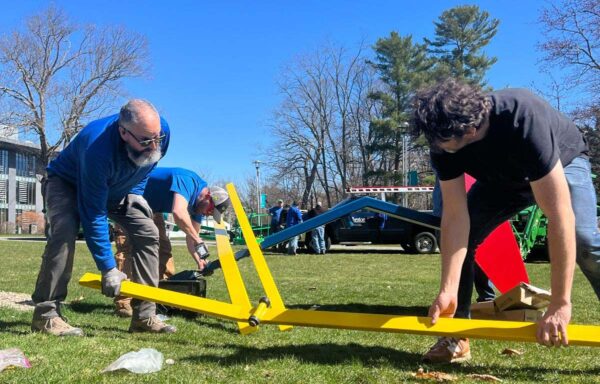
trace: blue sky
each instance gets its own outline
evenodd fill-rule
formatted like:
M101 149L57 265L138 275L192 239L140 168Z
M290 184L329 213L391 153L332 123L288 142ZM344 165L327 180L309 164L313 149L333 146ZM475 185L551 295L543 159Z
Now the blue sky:
M467 2L447 1L340 1L136 1L53 1L65 10L73 20L82 23L119 24L148 37L151 59L150 78L127 80L124 85L131 97L141 97L152 101L171 125L172 139L169 152L160 166L178 166L195 170L212 181L219 180L240 183L256 174L252 160L261 159L261 148L267 148L270 141L268 123L274 110L280 101L276 81L282 67L299 55L313 51L327 41L354 47L363 39L371 46L378 38L388 36L391 31L397 31L402 35L412 34L415 41L421 41L423 37L433 37L434 23L443 11L456 5L475 4L501 21L498 33L486 50L487 54L498 57L498 61L488 73L488 83L494 87L530 87L532 82L543 83L537 62L540 56L535 44L541 39L540 28L536 21L544 1L516 1L512 0ZM11 1L0 14L0 33L5 33L19 26L26 17L48 6L49 1Z

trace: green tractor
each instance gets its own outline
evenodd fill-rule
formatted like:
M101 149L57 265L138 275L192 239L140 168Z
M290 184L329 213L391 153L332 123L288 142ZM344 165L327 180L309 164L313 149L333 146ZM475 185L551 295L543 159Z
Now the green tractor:
M535 204L521 211L510 220L512 228L518 243L523 260L548 260L547 243L547 219L540 208ZM600 225L600 206L597 206L597 214L599 227Z

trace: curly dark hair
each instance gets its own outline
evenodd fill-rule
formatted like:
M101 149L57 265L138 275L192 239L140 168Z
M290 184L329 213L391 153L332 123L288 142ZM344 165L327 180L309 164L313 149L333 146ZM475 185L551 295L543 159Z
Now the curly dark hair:
M468 84L453 78L448 78L432 86L419 90L416 96L413 126L417 135L423 133L431 145L438 140L446 141L454 137L460 138L464 135L467 128L472 127L478 129L486 119L491 109L491 99L484 94L480 87Z

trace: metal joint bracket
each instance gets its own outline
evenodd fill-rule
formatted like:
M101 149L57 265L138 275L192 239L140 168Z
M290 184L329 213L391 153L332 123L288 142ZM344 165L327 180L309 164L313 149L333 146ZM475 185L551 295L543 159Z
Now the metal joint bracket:
M261 320L266 312L269 307L270 309L271 305L270 300L266 297L261 297L258 305L255 309L250 317L249 316L248 322L251 326L255 327L259 325Z

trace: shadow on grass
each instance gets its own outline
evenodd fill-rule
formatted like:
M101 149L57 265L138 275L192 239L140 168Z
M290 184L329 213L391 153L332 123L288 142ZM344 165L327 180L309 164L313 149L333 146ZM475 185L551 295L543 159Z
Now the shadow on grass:
M16 241L38 241L45 242L47 239L45 237L37 236L30 236L32 237L27 236L23 236L21 237L8 237L4 238L7 240Z
M209 361L224 365L234 366L242 363L247 364L268 360L279 360L286 357L292 357L304 363L331 365L350 363L359 360L366 366L373 367L391 364L399 367L414 368L415 362L420 360L421 355L385 347L369 346L364 346L352 343L348 344L340 344L325 343L319 344L280 346L260 348L230 344L220 345L207 345L206 348L225 349L230 349L235 352L228 356L205 354L201 356L192 356L182 359L195 363L200 363Z
M201 315L193 319L185 319L194 322L198 326L217 330L222 331L233 334L239 334L239 330L235 324L236 323L230 322L219 321L217 322L213 320L216 319L209 316L205 316Z
M31 322L25 321L10 321L0 320L0 332L8 332L17 335L25 335L30 333ZM26 330L24 332L21 328L26 326Z
M316 305L304 304L286 306L290 309L309 309L319 311L350 312L378 314L404 315L413 316L427 316L429 307L423 306L402 306L380 305L371 305L359 303L350 303L346 304L320 304Z
M72 302L68 305L73 312L82 313L90 313L98 311L105 311L112 312L114 308L113 304L90 303L88 302L79 301L75 302Z
M194 363L201 363L209 361L224 366L233 366L241 364L249 364L269 360L280 360L287 357L293 358L303 363L326 365L351 364L358 360L366 367L372 368L390 366L400 370L415 371L417 367L421 366L429 370L455 374L482 374L482 369L481 365L459 364L439 364L428 366L421 362L421 354L408 352L386 347L370 346L365 346L353 343L343 344L324 343L316 344L277 346L262 348L229 344L217 345L203 345L209 350L229 349L234 352L229 356L206 354L199 356L191 356L181 359ZM600 375L600 367L587 370L582 369L530 366L513 367L509 370L513 379L520 377L529 378L547 374L572 376L583 375L595 376ZM490 364L485 367L485 373L494 374L496 370L506 373L506 367Z

